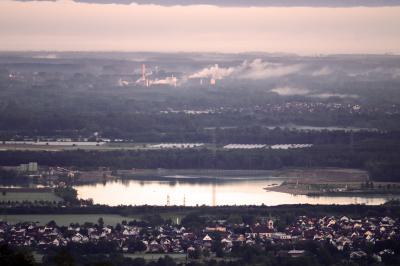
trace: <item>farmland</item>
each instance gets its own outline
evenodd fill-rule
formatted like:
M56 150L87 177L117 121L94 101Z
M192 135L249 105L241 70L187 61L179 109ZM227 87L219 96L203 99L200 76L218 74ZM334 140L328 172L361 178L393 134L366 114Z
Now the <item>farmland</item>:
M0 196L0 202L20 202L27 201L31 202L40 201L58 202L62 201L62 199L54 194L54 192L11 192L7 191L7 192L3 191Z
M150 253L152 254L124 254L125 257L128 257L132 259L141 258L142 258L147 261L156 261L161 258L163 258L166 256L172 257L171 258L175 261L183 263L184 262L187 260L187 254L183 253L182 254L172 253L167 254L163 253L159 254L155 253Z
M31 215L20 214L16 215L2 215L0 216L2 220L12 223L27 222L37 222L41 225L44 225L53 220L55 221L57 225L63 226L67 226L72 223L76 223L83 224L86 222L92 223L96 223L100 217L103 218L105 224L114 226L118 223L120 223L124 220L128 220L139 219L136 217L124 217L120 215L108 214L58 214L54 215L50 214L41 214Z

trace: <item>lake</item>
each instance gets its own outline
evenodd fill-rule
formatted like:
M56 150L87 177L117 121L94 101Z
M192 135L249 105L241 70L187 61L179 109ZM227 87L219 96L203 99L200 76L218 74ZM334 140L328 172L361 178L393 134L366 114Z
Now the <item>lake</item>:
M188 206L205 205L213 206L222 205L259 205L264 204L270 206L285 204L358 204L379 205L394 197L389 195L373 196L351 196L335 197L329 196L315 197L311 197L303 195L293 195L285 193L266 191L265 187L281 184L284 180L270 177L266 178L257 177L253 178L234 178L208 179L200 181L189 177L181 177L176 180L138 180L115 181L102 184L95 184L74 186L78 192L78 197L85 199L91 198L96 203L114 206L119 205L156 205L160 206L169 205L184 205Z

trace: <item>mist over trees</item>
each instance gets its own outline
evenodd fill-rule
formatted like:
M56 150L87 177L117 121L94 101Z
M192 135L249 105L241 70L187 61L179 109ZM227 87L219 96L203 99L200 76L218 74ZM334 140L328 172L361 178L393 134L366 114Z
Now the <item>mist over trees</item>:
M219 149L230 143L255 144L314 144L314 148L298 151L218 151L215 162L209 149L190 151L134 151L101 153L80 151L56 153L44 153L0 151L0 164L13 165L32 160L45 165L75 165L81 167L109 166L115 168L210 168L233 169L275 169L285 167L350 167L367 169L375 180L399 180L398 166L400 106L400 60L398 56L384 55L347 55L304 57L281 54L208 54L185 53L179 54L145 53L71 53L26 52L26 53L0 53L0 141L32 139L63 138L95 140L94 133L101 137L137 143L186 143L190 142L215 143ZM152 84L146 87L141 80L143 63L146 69L146 77L151 83L174 76L178 84Z

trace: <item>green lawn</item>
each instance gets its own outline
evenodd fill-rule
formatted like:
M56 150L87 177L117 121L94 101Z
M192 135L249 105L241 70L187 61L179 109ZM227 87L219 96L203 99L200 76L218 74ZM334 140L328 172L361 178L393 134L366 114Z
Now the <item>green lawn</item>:
M142 258L148 262L151 261L156 261L160 258L167 256L171 257L175 262L180 263L185 263L187 258L185 253L154 253L156 254L148 253L136 253L134 254L124 254L125 257L128 257L132 259L141 258ZM205 260L212 259L219 261L226 261L226 262L239 260L238 259L238 258L229 257L221 258L217 258L214 253L211 253L210 256L211 257L198 259L197 260L189 259L187 260L190 261L205 262Z
M162 253L158 254L146 253L142 253L140 254L124 254L125 257L128 257L134 259L138 258L142 258L146 260L147 261L156 261L160 258L167 256L171 257L174 261L181 263L186 261L186 254L172 253Z
M119 215L107 214L58 214L54 215L46 214L41 214L35 215L27 214L7 215L1 214L0 216L2 220L7 221L11 223L26 222L39 222L42 226L52 220L53 220L59 225L68 225L71 223L77 223L82 224L88 222L97 223L99 217L102 217L104 221L104 224L114 226L118 223L120 223L124 220L128 221L136 219L137 220L140 218L136 217L124 217Z
M68 225L71 223L77 223L82 224L86 222L97 223L98 219L102 217L105 225L110 225L114 226L118 223L120 223L124 220L128 222L134 220L142 220L143 215L138 214L138 215L123 216L116 214L53 214L12 214L8 215L2 214L0 210L0 219L7 221L11 223L26 222L39 222L42 226L52 220L53 220L59 225ZM162 213L161 215L163 219L171 219L175 224L178 220L179 224L184 215L181 212L179 215L176 213Z
M11 201L13 202L18 201L20 202L25 201L30 201L32 202L36 200L37 201L51 201L51 202L55 201L57 202L62 201L62 199L51 192L7 192L4 194L0 194L0 201L4 202Z

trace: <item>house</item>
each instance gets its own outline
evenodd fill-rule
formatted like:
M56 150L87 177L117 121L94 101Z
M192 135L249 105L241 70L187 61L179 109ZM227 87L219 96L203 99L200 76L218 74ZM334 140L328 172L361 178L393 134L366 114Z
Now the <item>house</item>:
M296 249L288 251L288 255L293 258L300 257L304 256L305 255L305 251L303 250L294 250Z
M291 240L292 236L291 238L291 235L288 235L284 233L278 232L276 232L271 235L272 239L277 240Z
M212 238L207 234L203 239L204 242L212 241Z
M206 227L205 231L208 232L226 232L226 227L222 226L216 226L214 227Z
M365 257L368 255L363 251L354 251L350 253L350 258L353 259L360 259Z
M273 233L277 231L273 228L273 223L268 223L268 225L264 224L260 224L258 223L253 226L250 227L251 231L251 235L254 237L258 236L261 237L271 238Z

